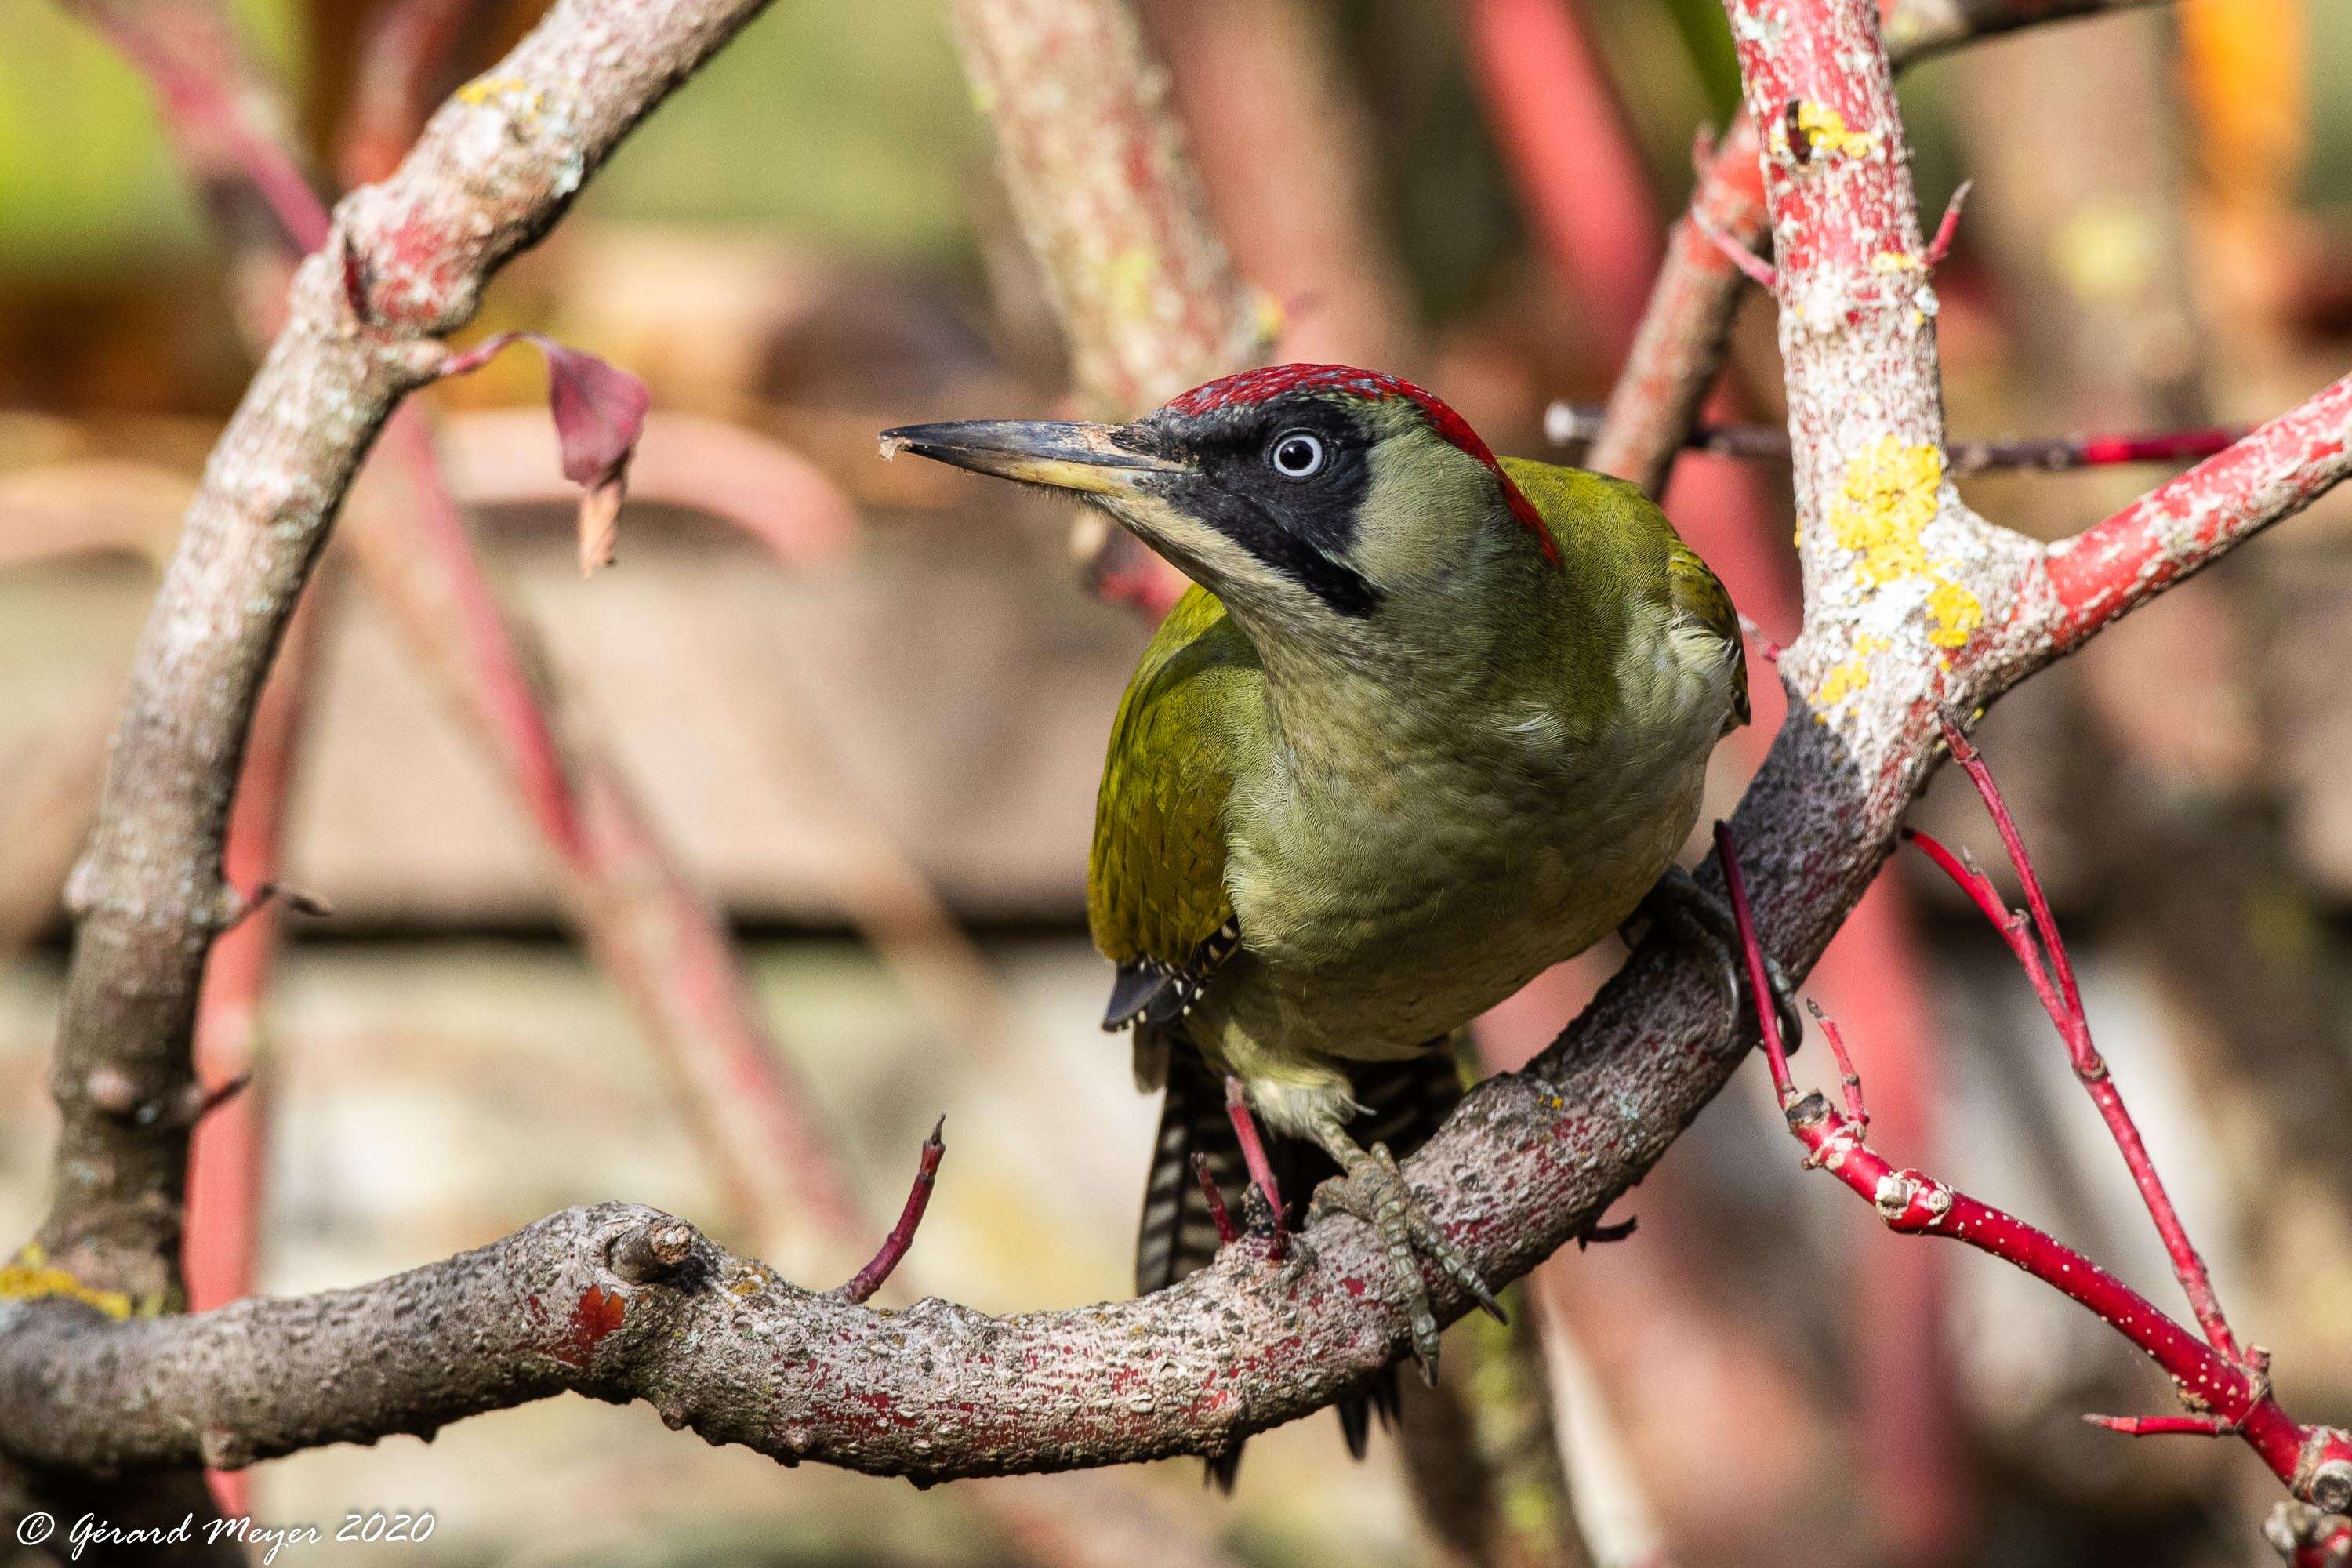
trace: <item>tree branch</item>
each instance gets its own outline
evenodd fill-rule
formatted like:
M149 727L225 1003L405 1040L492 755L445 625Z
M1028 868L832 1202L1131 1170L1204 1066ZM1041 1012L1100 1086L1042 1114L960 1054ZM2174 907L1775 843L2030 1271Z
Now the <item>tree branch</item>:
M95 1287L125 1290L144 1304L174 1302L188 1122L195 1100L187 1044L204 959L226 911L220 865L229 798L263 676L356 466L393 406L434 375L443 353L437 338L468 320L489 274L546 230L627 131L761 8L761 0L663 0L621 8L605 0L562 0L503 62L442 108L394 176L344 201L329 243L298 270L289 320L216 448L141 639L93 838L68 889L78 928L52 1078L62 1117L53 1206L39 1238L53 1265ZM90 1091L94 1078L129 1085L131 1111L110 1110Z
M1746 278L1714 237L1752 252L1765 238L1765 210L1754 122L1742 112L1713 149L1701 144L1698 180L1688 206L1669 233L1664 262L1642 316L1622 371L1611 392L1601 429L1586 460L1591 468L1631 480L1658 495L1722 365L1725 342ZM1966 41L2033 25L2147 4L2150 0L1886 0L1882 7L1887 56L1897 69Z
M2055 635L2058 652L2069 651L2099 628L2136 607L2168 584L2194 573L2262 528L2293 515L2352 472L2352 376L2347 376L2076 537L2051 546L2047 569L2063 616Z

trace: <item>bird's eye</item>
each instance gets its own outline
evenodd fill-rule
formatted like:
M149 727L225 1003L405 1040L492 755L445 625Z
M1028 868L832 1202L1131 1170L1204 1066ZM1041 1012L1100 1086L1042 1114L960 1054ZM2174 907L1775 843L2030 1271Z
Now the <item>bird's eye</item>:
M1293 430L1278 435L1269 447L1267 460L1276 472L1286 479L1298 481L1311 478L1324 468L1327 458L1326 446L1319 437L1306 430Z

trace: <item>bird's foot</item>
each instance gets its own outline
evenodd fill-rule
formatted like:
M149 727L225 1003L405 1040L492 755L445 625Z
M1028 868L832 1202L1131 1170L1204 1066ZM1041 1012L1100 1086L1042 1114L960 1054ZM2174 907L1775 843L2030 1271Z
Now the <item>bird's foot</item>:
M1355 1144L1336 1123L1318 1131L1318 1140L1346 1173L1320 1189L1315 1200L1366 1222L1374 1230L1391 1266L1411 1320L1412 1352L1427 1383L1435 1384L1439 1363L1439 1328L1416 1254L1424 1255L1496 1320L1507 1321L1503 1310L1471 1264L1421 1208L1385 1144L1374 1143L1368 1152Z
M1712 952L1720 960L1726 986L1736 1009L1747 993L1738 926L1727 900L1701 885L1687 868L1672 865L1643 899L1630 924L1643 921L1668 930L1686 944ZM1763 955L1765 973L1787 1050L1793 1053L1803 1039L1803 1022L1794 986L1779 963L1768 953Z

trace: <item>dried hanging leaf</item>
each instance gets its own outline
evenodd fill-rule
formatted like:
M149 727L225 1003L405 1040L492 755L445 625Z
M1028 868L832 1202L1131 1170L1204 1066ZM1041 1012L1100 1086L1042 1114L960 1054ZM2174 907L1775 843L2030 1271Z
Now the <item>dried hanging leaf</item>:
M586 352L570 348L541 333L520 331L498 334L444 363L443 375L463 374L480 366L514 341L529 341L541 350L549 366L551 412L558 436L563 474L583 489L578 519L579 558L583 577L614 560L619 510L625 492L626 468L643 432L652 395L643 380Z

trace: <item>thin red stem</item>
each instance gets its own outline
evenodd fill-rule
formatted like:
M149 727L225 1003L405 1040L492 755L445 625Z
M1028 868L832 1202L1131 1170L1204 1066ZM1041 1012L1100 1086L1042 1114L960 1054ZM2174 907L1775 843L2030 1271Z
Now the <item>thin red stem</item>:
M920 1148L918 1170L900 1214L873 1258L835 1293L851 1303L861 1303L871 1298L888 1279L910 1247L928 1206L944 1150L942 1116Z
M2336 1428L2298 1424L2273 1400L2265 1376L2226 1357L2096 1263L2038 1228L1916 1171L1897 1168L1867 1143L1859 1119L1835 1110L1818 1092L1798 1097L1786 1078L1785 1058L1773 1057L1774 1075L1792 1134L1807 1150L1807 1165L1822 1168L1871 1204L1886 1225L1897 1233L1947 1237L2002 1258L2096 1314L2168 1372L2199 1415L2210 1413L2249 1445L2274 1474L2301 1495L2322 1463L2352 1462L2352 1438ZM1752 978L1762 974L1762 953L1738 870L1736 843L1727 826L1716 829L1742 947ZM1756 990L1758 1018L1771 1055L1778 1030L1769 992Z
M1984 760L1958 727L1947 716L1941 720L1948 746L1980 795L2015 868L2057 987L2054 996L2047 981L2035 978L2045 1008L2065 1044L2074 1070L2108 1128L2140 1193L2194 1314L2214 1348L2235 1363L2245 1360L2212 1287L2207 1265L2192 1243L2137 1127L2093 1039L2071 961L2044 890L2011 813ZM2001 921L2003 933L2033 975L2030 942L2012 920ZM1972 880L1989 893L1980 874Z
M2140 1436L2172 1435L2222 1436L2232 1435L2231 1424L2221 1417L2201 1415L2125 1416L2087 1414L2082 1418L2088 1424L2125 1436Z
M1241 1234L1231 1215L1221 1190L1212 1172L1206 1155L1196 1152L1192 1157L1192 1171L1202 1193L1221 1246L1229 1245L1237 1239Z
M1713 831L1734 914L1743 932L1750 933L1743 953L1752 996L1768 999L1773 995L1759 943L1752 940L1753 924L1743 878L1738 862L1737 847L1727 822L1717 821ZM1785 1109L1797 1096L1781 1035L1777 1007L1765 1003L1758 1007L1762 1040L1776 1090Z
M1773 264L1756 253L1738 238L1717 226L1701 207L1694 205L1687 216L1696 231L1741 274L1768 290L1777 289L1778 272Z
M1973 180L1964 180L1953 193L1922 258L1923 267L1930 270L1940 265L1948 256L1956 236L1962 211L1973 186Z
M1862 1089L1862 1082L1847 1047L1841 1028L1835 1020L1809 1000L1809 1007L1817 1025L1822 1032L1840 1070L1842 1092L1848 1113L1857 1123L1866 1127L1869 1118Z
M1269 1253L1278 1260L1287 1256L1287 1227L1282 1194L1240 1079L1229 1075L1226 1081L1226 1104L1229 1118L1253 1180L1268 1203L1273 1215L1273 1234Z

